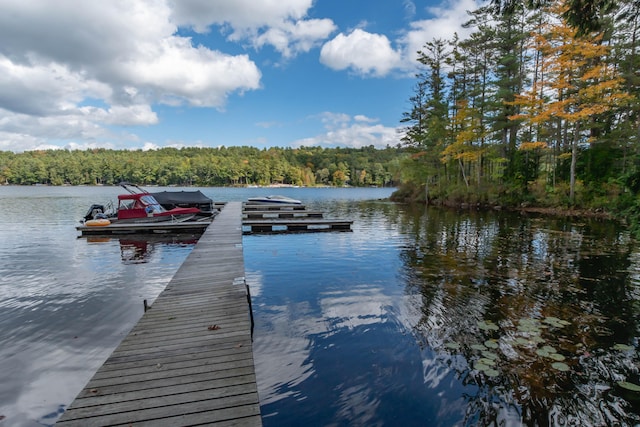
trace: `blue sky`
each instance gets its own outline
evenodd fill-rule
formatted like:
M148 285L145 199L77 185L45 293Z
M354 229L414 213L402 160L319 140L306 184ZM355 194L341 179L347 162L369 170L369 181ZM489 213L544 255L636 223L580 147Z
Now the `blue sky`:
M19 151L50 148L85 149L91 148L138 149L196 146L209 147L247 145L261 148L306 146L351 147L396 145L399 141L401 113L408 110L416 69L415 52L434 37L449 38L455 33L465 36L461 25L467 18L466 11L479 7L474 0L340 0L121 0L99 1L71 0L0 0L0 150Z

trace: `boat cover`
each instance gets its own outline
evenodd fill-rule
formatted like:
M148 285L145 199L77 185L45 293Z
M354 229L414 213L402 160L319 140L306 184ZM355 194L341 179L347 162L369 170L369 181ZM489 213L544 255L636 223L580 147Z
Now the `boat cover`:
M209 207L213 204L213 200L206 196L199 190L193 191L166 191L151 193L160 204L164 206L166 205L181 206L196 206L205 205Z

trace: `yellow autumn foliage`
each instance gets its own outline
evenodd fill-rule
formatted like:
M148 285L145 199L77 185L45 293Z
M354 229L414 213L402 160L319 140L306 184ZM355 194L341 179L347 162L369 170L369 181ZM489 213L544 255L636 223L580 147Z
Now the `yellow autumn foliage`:
M519 150L524 151L532 151L538 149L543 149L548 147L547 142L537 141L535 142L524 142L520 144Z

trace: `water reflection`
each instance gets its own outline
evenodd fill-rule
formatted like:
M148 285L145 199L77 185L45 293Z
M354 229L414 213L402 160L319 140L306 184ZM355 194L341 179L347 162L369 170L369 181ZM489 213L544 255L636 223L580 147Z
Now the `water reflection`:
M15 426L52 425L90 377L142 315L144 299L153 300L166 285L194 243L176 242L136 241L136 245L146 245L147 251L137 253L143 256L144 264L121 258L121 247L130 243L111 238L98 242L77 238L72 227L56 228L33 231L17 228L10 234L7 229L0 232L6 245L0 248L0 340L0 371L4 372L0 391L0 415L6 418L3 424Z
M193 246L197 243L199 236L191 234L170 234L159 236L148 236L140 235L123 238L119 238L120 254L123 263L128 264L132 264L145 263L149 262L153 254L163 246L179 246L186 247Z
M0 370L3 376L0 385L0 424L21 427L51 425L143 313L143 300L152 301L166 285L193 246L186 242L128 242L110 238L97 241L78 237L75 227L90 205L98 201L115 200L122 189L118 187L22 187L0 186L0 311ZM369 199L390 194L390 189L282 189L284 194L305 200L350 200L357 198ZM272 189L226 189L202 188L205 194L217 201L239 201L258 194L270 194ZM308 339L292 337L295 345L281 347L302 348L299 359L292 359L291 364L304 364L308 354ZM289 309L283 308L284 317Z
M621 397L618 382L624 380L638 383L637 345L638 325L638 302L629 292L629 260L634 248L629 238L611 223L587 221L578 224L562 219L520 218L509 215L469 214L447 219L443 211L427 211L413 216L407 225L419 230L413 245L401 252L410 281L406 291L422 296L422 317L416 327L417 335L423 344L439 352L445 364L461 356L465 362L456 368L462 381L479 386L479 394L469 397L464 422L485 425L514 417L514 406L519 420L526 424L597 425L639 421L638 410L634 402Z
M636 243L613 223L593 220L576 220L525 216L504 212L478 213L414 208L379 202L339 203L321 207L337 216L357 218L351 235L245 237L245 264L259 290L254 297L257 320L254 350L265 425L508 425L634 425L640 422L639 394L620 385L622 381L640 385L638 367L639 256Z
M354 219L353 233L244 237L246 276L251 288L256 318L254 352L265 426L356 425L448 426L459 425L636 425L640 422L638 393L624 388L620 383L640 384L638 349L640 298L640 250L628 235L609 222L528 217L504 213L476 213L412 208L379 201L355 201L340 188L341 197L335 199L329 189L324 196L309 201L310 208L326 211L327 216ZM3 424L21 426L50 425L142 314L142 299L152 299L162 290L189 251L189 245L168 243L122 244L118 238L96 243L78 238L73 226L94 200L118 191L106 189L55 188L56 197L23 197L23 188L5 204L0 187L4 215L0 219L0 369L4 377L0 390L0 415L8 417ZM290 196L308 201L302 188ZM32 221L24 223L23 212L33 212ZM217 200L218 190L203 190ZM555 363L564 363L569 370L554 368ZM243 200L235 192L228 200ZM326 189L308 189L311 195Z

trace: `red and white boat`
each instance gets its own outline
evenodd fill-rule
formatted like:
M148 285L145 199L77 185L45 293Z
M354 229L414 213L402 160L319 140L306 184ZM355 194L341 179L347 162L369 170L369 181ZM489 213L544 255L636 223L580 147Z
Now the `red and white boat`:
M92 231L93 227L103 229L109 227L123 231L127 230L126 225L131 225L128 230L148 230L152 231L172 229L168 224L200 223L209 222L218 211L213 208L213 202L199 191L191 192L175 192L181 204L177 207L175 199L171 199L171 208L167 209L149 192L136 185L128 183L119 184L127 190L127 194L118 195L118 205L115 209L110 205L93 204L81 221L82 225L76 228L82 231ZM184 229L186 225L174 227L178 229ZM210 202L207 208L202 208L206 205L206 199ZM163 192L164 196L171 192Z

